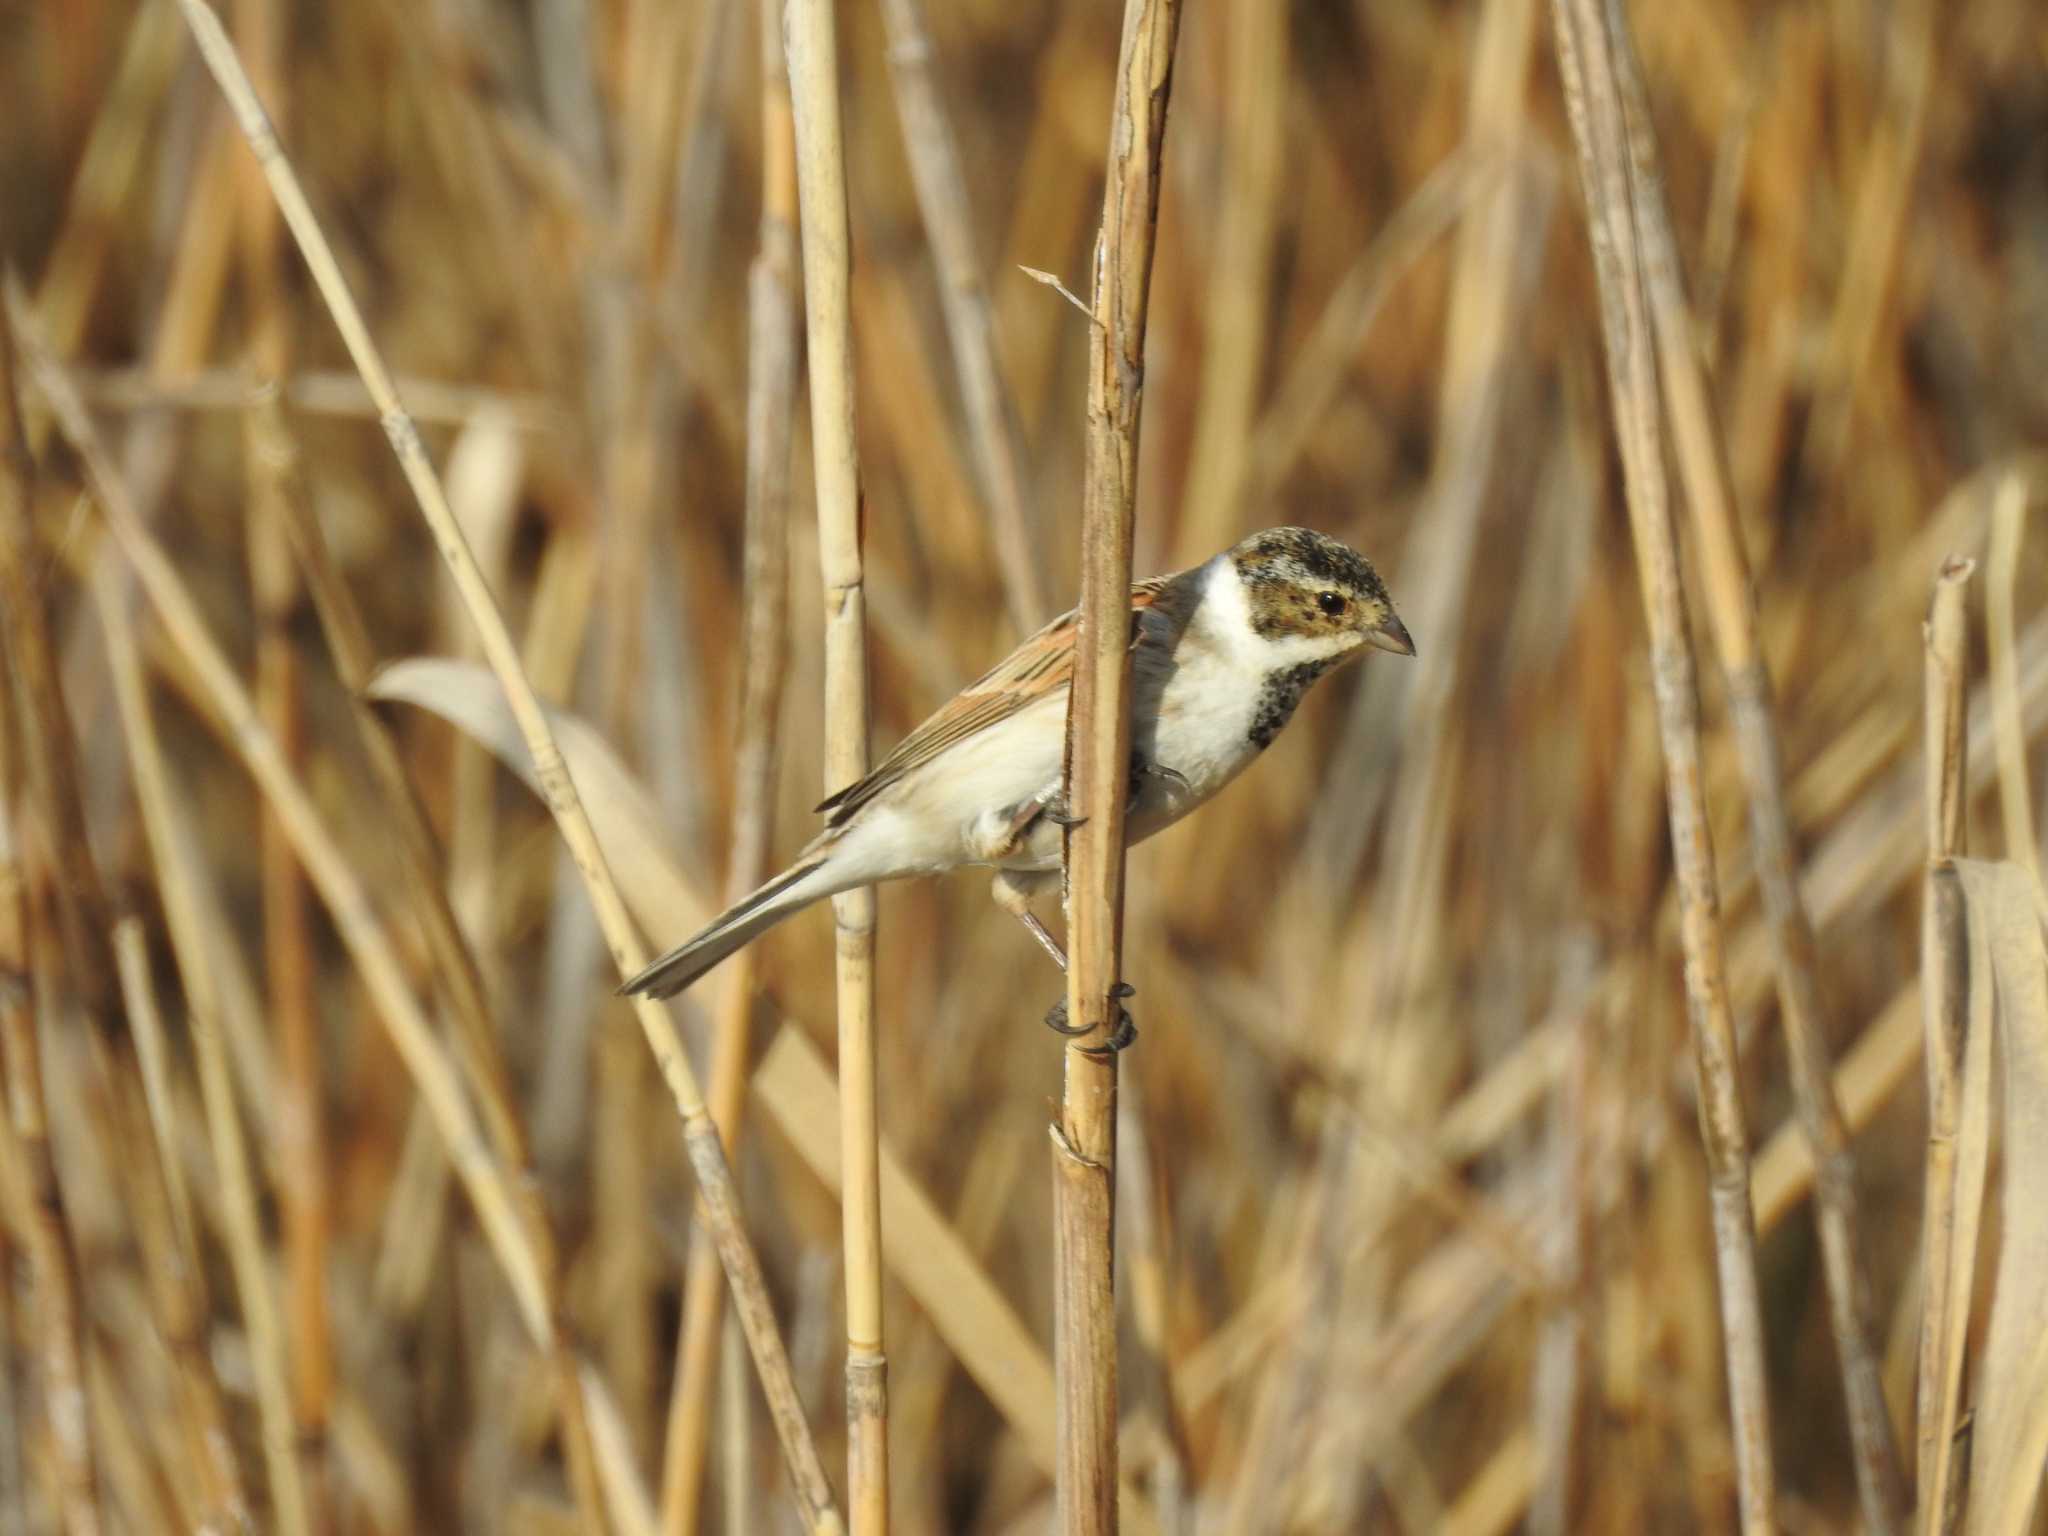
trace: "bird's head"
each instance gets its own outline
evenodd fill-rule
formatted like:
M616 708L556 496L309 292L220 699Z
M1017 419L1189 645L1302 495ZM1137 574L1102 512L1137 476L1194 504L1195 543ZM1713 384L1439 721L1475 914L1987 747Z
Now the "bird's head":
M1319 532L1297 527L1278 527L1253 534L1229 551L1245 595L1252 632L1304 661L1337 662L1368 646L1412 657L1415 646L1392 605L1382 580L1364 556Z

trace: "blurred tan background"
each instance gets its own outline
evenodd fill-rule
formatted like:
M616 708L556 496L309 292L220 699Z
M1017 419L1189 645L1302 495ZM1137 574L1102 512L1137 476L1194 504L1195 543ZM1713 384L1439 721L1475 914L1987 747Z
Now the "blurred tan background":
M1142 574L1204 559L1251 529L1322 528L1366 550L1384 574L1420 653L1373 658L1311 696L1297 723L1240 785L1132 857L1126 969L1141 1041L1125 1058L1125 1468L1169 1530L1714 1532L1733 1528L1731 1467L1704 1181L1693 1110L1661 778L1633 560L1611 451L1598 315L1547 10L1533 0L1192 0L1176 70L1147 367L1137 564ZM2048 16L2033 0L1633 8L1696 325L1709 359L1780 706L1791 807L1819 933L1827 1036L1854 1142L1879 1343L1896 1412L1911 1398L1923 1124L1911 986L1918 962L1920 620L1941 555L1982 552L1990 478L2048 443ZM223 8L237 40L269 31L265 89L287 146L550 698L589 718L659 805L681 868L718 890L730 839L747 430L747 291L763 157L756 8L746 0L240 0ZM386 657L463 653L473 644L379 428L288 246L265 272L253 165L168 0L0 5L0 239L146 516L252 676L262 614L291 658L301 773L364 880L395 896L396 865L319 627L289 569L254 575L243 431L251 369L281 365L305 489ZM880 12L841 6L877 751L1035 626L1075 585L1086 320L1027 275L1042 268L1087 293L1117 39L1109 4L930 4L929 56L961 164L1005 407L1021 445L1022 562L975 455ZM576 1528L542 1364L416 1112L413 1084L315 907L303 981L316 1023L332 1528L351 1532ZM441 723L393 713L444 841L562 1253L571 1319L618 1406L631 1465L658 1491L693 1192L672 1115L539 805ZM888 888L879 928L883 1132L964 1247L1042 1345L1050 1334L1046 1127L1058 1043L1037 1022L1059 985L1041 955L988 903L978 876ZM1740 791L1710 647L1702 646L1703 719L1756 1177L1772 1413L1785 1528L1861 1527ZM109 1527L187 1529L198 1504L94 1081L62 1010L45 1009L56 1156L99 1365L94 1401ZM50 582L93 839L115 902L143 919L189 1096L182 1002L85 573L115 561L60 441L41 453L36 555ZM1044 1529L1048 1483L1017 1428L964 1372L926 1305L891 1292L892 1435L898 1527L911 1533ZM257 797L194 704L181 664L143 621L152 697L216 896L222 961L256 1020L237 1049L267 1232L281 1263L280 1172L266 1121L264 1032L276 1020ZM769 1120L751 1118L737 1158L813 1423L837 1472L840 1311L835 1201ZM809 837L820 793L819 585L799 384L790 555L789 665L779 722L778 858ZM206 1337L259 1521L268 1528L247 1348L195 1109L185 1122L211 1286ZM0 1527L52 1530L31 1291L15 1246L6 1433L0 1434ZM704 1529L794 1530L764 1414L721 1398ZM833 1037L829 923L797 919L765 942L754 1040ZM2032 539L2021 552L2022 678L2031 726L2048 716ZM424 989L428 960L398 907L400 939Z

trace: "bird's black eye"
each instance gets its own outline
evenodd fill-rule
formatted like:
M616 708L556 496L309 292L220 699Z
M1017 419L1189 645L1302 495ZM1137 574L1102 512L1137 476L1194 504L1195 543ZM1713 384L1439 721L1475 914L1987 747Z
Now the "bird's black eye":
M1318 597L1318 605L1325 615L1335 617L1342 615L1347 608L1347 600L1343 595L1334 591L1322 591Z

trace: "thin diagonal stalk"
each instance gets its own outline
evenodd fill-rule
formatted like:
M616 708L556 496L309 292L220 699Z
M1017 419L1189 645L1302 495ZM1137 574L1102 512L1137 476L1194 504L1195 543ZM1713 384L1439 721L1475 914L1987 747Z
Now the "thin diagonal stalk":
M611 956L623 976L642 969L647 954L618 893L598 841L508 628L377 348L272 126L215 14L200 0L177 0L203 56L253 150L327 307L379 411L381 422L504 692L551 811L588 890ZM815 1531L837 1530L842 1524L794 1385L756 1252L740 1220L737 1192L717 1132L671 1019L659 1003L641 996L631 1005L683 1122L685 1140L771 1409L803 1519Z
M1093 292L1075 673L1067 716L1066 793L1077 822L1067 833L1068 1016L1077 1033L1064 1051L1063 1101L1052 1129L1058 1459L1056 1481L1061 1530L1073 1536L1117 1530L1118 1410L1114 1276L1114 1204L1118 1065L1116 1052L1102 1048L1119 1015L1125 850L1125 804L1130 752L1129 604L1145 339L1167 112L1181 7L1178 0L1127 0L1120 47Z
M787 638L787 529L798 334L793 127L777 0L762 0L758 7L763 152L762 213L749 287L749 354L742 669L734 786L735 822L727 880L728 896L736 901L768 875L777 736ZM715 1251L699 1227L688 1262L684 1318L666 1441L660 1519L664 1536L687 1536L698 1527L713 1387L718 1379L725 1305ZM730 961L711 1057L709 1104L730 1156L736 1144L745 1107L755 951L750 945ZM744 1426L728 1421L725 1433L736 1438ZM740 1489L726 1488L728 1505L740 1497Z
M848 206L832 0L790 0L785 24L794 121L817 513L824 606L825 688L824 767L827 793L862 779L868 771L868 693L859 469L853 389ZM867 887L834 897L841 1103L847 1349L846 1380L850 1519L856 1536L885 1532L888 1524L887 1391L883 1317L873 972L875 895Z
M932 64L934 51L919 0L884 0L881 9L888 40L887 56L915 192L930 243L974 461L988 502L992 537L1012 618L1020 634L1029 633L1045 619L1048 605L1026 500L1023 442L1015 406L996 362L993 317L973 232L972 211L958 149Z
M1618 0L1605 0L1631 155L1632 205L1676 459L1694 527L1709 618L1724 677L1748 796L1753 850L1778 977L1778 993L1800 1124L1815 1154L1815 1210L1864 1519L1873 1536L1891 1536L1900 1529L1904 1499L1898 1455L1885 1405L1878 1354L1872 1346L1870 1285L1859 1232L1853 1159L1832 1084L1813 926L1799 887L1797 854L1784 794L1784 771L1772 680L1758 642L1756 604L1720 428L1699 349L1665 194L1654 127L1625 15Z
M1637 563L1650 633L1651 661L1676 869L1700 1126L1707 1158L1742 1529L1750 1536L1775 1531L1775 1496L1749 1174L1749 1151L1719 921L1716 879L1700 759L1697 683L1666 481L1654 348L1632 206L1625 114L1600 0L1552 0L1557 52L1578 157L1600 296L1611 395Z

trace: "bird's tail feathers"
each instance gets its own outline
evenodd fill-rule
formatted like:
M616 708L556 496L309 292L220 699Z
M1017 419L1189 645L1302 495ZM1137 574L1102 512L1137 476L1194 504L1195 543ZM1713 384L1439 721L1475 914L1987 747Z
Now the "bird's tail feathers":
M725 911L695 936L662 956L625 982L618 990L621 995L641 994L663 999L683 990L717 964L792 913L829 892L799 888L826 863L822 857L794 865Z

